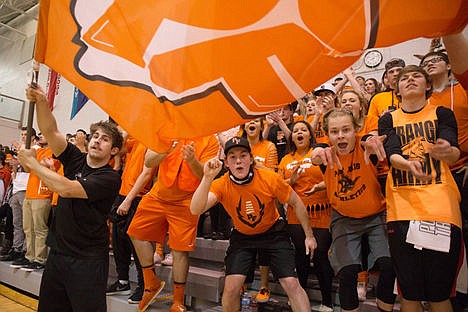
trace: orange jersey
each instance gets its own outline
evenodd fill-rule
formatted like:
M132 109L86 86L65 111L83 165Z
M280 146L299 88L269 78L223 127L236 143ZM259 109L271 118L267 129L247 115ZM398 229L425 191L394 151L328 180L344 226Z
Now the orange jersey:
M338 156L343 169L341 170L335 165L333 169L326 167L324 175L328 198L333 208L343 215L354 218L361 218L379 213L385 209L385 199L382 194L380 186L377 177L377 169L373 164L366 165L364 159L364 151L360 145L360 141L356 137L356 145L353 152L347 155L340 155Z
M396 109L401 108L401 103L396 96L395 91L384 91L386 92L381 92L373 96L370 102L367 116L372 116L378 118L382 115L383 112L388 110L392 105Z
M415 113L404 113L401 109L391 113L393 121L393 128L400 141L402 156L407 159L420 161L426 174L430 174L434 178L427 182L416 179L410 172L393 168L388 174L386 187L387 207L387 221L412 220L438 221L453 224L461 228L461 218L459 205L460 195L456 184L446 163L430 157L429 148L433 146L436 139L436 134L441 123L437 116L436 108L431 105L426 105L423 109Z
M359 137L361 137L373 131L378 131L378 118L374 116L367 116L364 118L364 122L363 125L360 130L358 134Z
M201 181L198 177L194 175L191 169L185 160L183 160L181 150L182 146L187 145L194 141L195 156L202 164L217 155L219 145L217 139L213 135L194 139L179 140L176 148L171 153L166 156L159 166L158 177L150 192L153 196L163 201L173 202L176 201L190 200L194 191L195 191Z
M443 106L450 109L454 112L458 127L458 141L461 153L460 158L456 163L450 166L451 170L455 170L463 166L468 160L468 101L466 91L460 83L449 86L442 92L433 92L428 102L435 107L439 106ZM468 81L468 71L463 75L466 77L460 77L460 79L464 78Z
M314 136L317 144L318 143L322 143L329 144L328 136L327 136L322 127L323 119L323 115L321 115L317 124L316 129L314 129ZM313 121L313 118L312 119Z
M235 228L240 232L246 235L253 235L266 232L278 219L279 215L276 205L276 198L282 203L288 202L292 188L276 173L267 169L255 168L253 180L249 183L244 185L238 185L230 180L228 172L218 179L214 180L209 191L216 195L218 201L222 204L226 211L231 216Z
M297 115L293 116L293 122L295 122L299 121L304 120L304 116L300 115Z
M301 175L296 181L296 183L292 186L303 202L307 209L310 225L314 228L328 228L330 223L330 209L331 207L325 190L317 192L307 197L304 193L310 190L314 185L324 181L323 175L319 167L312 165L310 155L313 149L311 148L307 154L303 156L296 153L294 154L287 154L282 160L278 168L278 173L285 179L289 179L296 168L300 166ZM294 211L294 207L288 205L287 214L288 224L301 224Z
M46 185L42 183L38 176L32 171L30 172L26 191L25 198L32 199L43 199L52 198L52 191L50 191ZM36 151L36 157L39 162L46 157L52 157L52 150L49 148L38 148ZM58 160L54 160L57 171L61 163Z
M271 142L267 140L261 140L256 144L251 146L251 150L254 157L256 163L264 166L268 168L277 169L278 163L278 158L276 146Z
M5 164L0 170L0 179L3 180L4 186L4 191L6 192L11 180L11 170L7 164Z
M120 195L127 196L135 184L136 181L142 171L144 167L144 162L145 156L147 149L142 143L136 143L126 157L126 161L122 175L122 182L121 187L119 193ZM148 193L151 188L152 181L149 181L142 191L140 192L138 196L142 196L147 193Z
M364 120L364 124L358 134L358 137L361 137L373 131L378 131L378 120L380 119L374 116L366 116ZM379 176L383 175L387 175L389 169L388 164L386 159L377 164L377 168L378 174Z

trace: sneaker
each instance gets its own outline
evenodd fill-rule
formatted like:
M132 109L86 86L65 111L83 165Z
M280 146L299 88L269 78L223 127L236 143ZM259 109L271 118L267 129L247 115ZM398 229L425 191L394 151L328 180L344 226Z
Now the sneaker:
M164 281L161 281L159 285L159 286L152 287L148 289L145 289L141 300L138 307L138 312L143 312L152 304L154 300L158 295L164 287L165 283Z
M167 253L165 257L161 262L161 264L168 266L172 266L173 264L173 260L172 253L168 253L168 255Z
M129 295L131 292L130 287L130 283L125 283L127 284L122 283L118 280L106 288L106 295Z
M12 241L7 239L4 239L2 243L2 247L0 249L0 255L3 256L8 255L10 253L12 246Z
M186 307L182 304L178 303L173 303L169 311L170 312L185 312L187 311Z
M365 282L358 282L357 285L357 289L358 297L359 301L365 301L367 296L367 286Z
M142 300L143 292L143 287L137 286L137 287L128 299L128 303L132 304L136 304L140 302Z
M26 272L31 272L41 270L42 270L46 267L42 264L37 262L32 262L28 264L30 265L24 266L26 267L21 267L21 270L28 271Z
M14 261L19 259L25 256L23 252L19 252L12 250L11 250L9 254L0 256L0 261Z
M259 290L259 291L256 296L256 301L260 303L265 303L269 301L270 297L270 289L263 287Z
M162 261L162 257L156 252L154 254L154 264L156 265L160 265Z
M214 232L211 238L213 240L225 240L226 238L223 232Z
M213 235L213 233L205 233L204 235L203 233L203 238L206 239L211 239Z
M15 268L20 268L28 266L30 263L29 259L28 261L24 256L22 257L17 259L13 261L10 267Z
M333 308L331 307L326 306L326 305L321 304L319 305L312 306L312 310L314 311L325 312L333 312Z

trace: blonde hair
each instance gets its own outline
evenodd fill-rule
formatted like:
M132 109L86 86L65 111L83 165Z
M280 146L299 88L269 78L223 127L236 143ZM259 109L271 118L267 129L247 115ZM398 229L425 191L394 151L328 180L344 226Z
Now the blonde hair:
M359 130L360 126L358 122L351 111L341 108L336 108L329 111L324 115L322 123L322 128L324 132L328 135L329 131L329 120L337 117L348 116L351 118L354 129Z

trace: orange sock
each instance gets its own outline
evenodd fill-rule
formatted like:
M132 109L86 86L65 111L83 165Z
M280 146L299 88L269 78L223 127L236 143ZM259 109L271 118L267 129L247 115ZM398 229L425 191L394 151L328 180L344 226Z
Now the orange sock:
M159 287L160 283L161 283L159 279L157 277L154 271L154 266L149 266L151 267L142 267L145 289L150 289Z
M358 273L358 282L363 282L367 284L368 282L368 272L366 271L362 271Z
M184 299L185 283L180 283L174 282L174 293L173 302L182 304L184 303Z
M164 257L164 248L162 244L156 243L156 252L161 258L162 260Z

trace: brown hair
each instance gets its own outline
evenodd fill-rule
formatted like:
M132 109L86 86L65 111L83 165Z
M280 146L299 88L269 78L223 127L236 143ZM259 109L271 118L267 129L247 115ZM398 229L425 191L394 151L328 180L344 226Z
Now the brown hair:
M430 89L426 90L425 97L427 100L431 95L433 90L432 81L432 80L426 71L422 68L416 65L409 65L405 67L398 73L397 80L395 92L398 99L398 100L402 101L401 96L399 92L399 82L402 76L405 74L412 72L418 72L424 75L427 84L430 85Z
M357 121L358 122L364 119L364 117L366 113L366 103L364 99L359 93L352 89L345 89L347 90L343 90L339 97L340 101L340 107L342 103L341 102L342 96L347 93L351 93L355 94L358 98L360 105L360 109L361 107L359 118Z
M112 148L116 147L120 149L122 148L123 142L123 138L116 125L117 124L107 121L100 121L90 125L91 137L99 128L101 129L108 135L112 138Z

